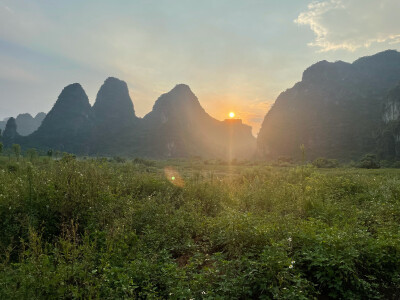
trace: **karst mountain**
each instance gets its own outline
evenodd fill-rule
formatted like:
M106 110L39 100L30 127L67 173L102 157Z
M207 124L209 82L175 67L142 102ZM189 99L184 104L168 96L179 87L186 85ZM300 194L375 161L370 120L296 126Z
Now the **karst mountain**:
M382 136L382 132L388 122L396 122L400 119L398 113L390 113L391 106L393 112L397 110L398 89L393 90L400 82L400 53L393 50L388 50L372 56L361 58L352 63L348 63L340 61L334 62L321 61L313 65L304 71L302 80L289 89L281 93L272 107L266 115L258 136L258 152L261 157L274 160L280 156L300 157L300 145L304 145L307 156L310 159L322 156L341 159L357 159L362 155L368 153L381 153L382 157L399 152L394 144L400 142L394 131L392 139L387 136L386 141L394 145L384 145Z
M136 156L156 158L191 157L196 156L225 159L244 158L254 155L256 148L256 141L251 132L251 127L241 123L241 120L228 121L222 122L211 117L202 107L199 101L188 85L178 84L171 91L160 96L155 103L153 109L143 118L138 118L135 114L134 106L126 83L116 78L110 77L105 80L98 93L94 105L90 105L88 97L80 84L74 83L64 88L54 105L37 130L28 136L24 137L17 132L18 126L13 121L6 127L3 137L7 145L19 142L24 148L33 147L45 150L50 149L75 153L80 155L105 156Z
M34 117L28 113L19 114L15 119L19 135L26 136L34 132L41 124L46 115L45 113L41 112ZM0 130L4 130L7 122L9 118L6 118L2 121L0 121Z
M22 114L16 119L9 119L2 138L6 146L17 142L24 148L33 147L45 150L50 149L95 156L135 156L157 158L187 157L196 156L228 159L276 159L283 156L301 159L300 145L304 145L307 159L320 157L335 158L344 160L359 159L363 154L374 153L385 159L400 159L400 53L394 50L389 50L361 58L352 63L320 61L305 70L300 82L280 94L271 109L267 112L256 141L251 132L251 128L238 120L217 121L203 109L198 99L188 85L179 84L156 100L152 110L142 118L137 118L127 84L123 81L113 77L107 78L101 87L92 107L82 86L77 83L65 87L51 110L34 130L30 132L19 128L30 118Z

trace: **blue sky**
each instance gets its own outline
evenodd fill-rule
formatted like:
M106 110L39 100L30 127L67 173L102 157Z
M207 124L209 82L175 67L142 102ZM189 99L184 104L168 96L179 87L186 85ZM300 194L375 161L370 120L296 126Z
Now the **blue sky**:
M369 55L388 49L400 49L400 21L397 14L400 9L400 0L327 0L319 1L289 0L285 1L253 0L176 0L108 1L0 0L0 119L26 112L33 113L49 111L64 86L76 82L81 83L93 104L98 88L108 76L115 76L127 82L137 114L143 116L150 111L156 99L179 83L185 83L190 86L208 113L220 120L226 118L229 111L233 111L246 122L253 126L256 135L260 124L269 107L280 93L301 79L302 71L313 63L325 59L331 61L342 60L351 62L361 56Z

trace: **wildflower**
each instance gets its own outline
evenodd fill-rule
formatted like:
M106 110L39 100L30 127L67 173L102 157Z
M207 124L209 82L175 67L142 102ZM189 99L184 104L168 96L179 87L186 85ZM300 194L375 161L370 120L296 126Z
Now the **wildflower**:
M290 266L289 264L289 269L292 269L293 267L292 263Z
M290 236L288 239L288 242L292 242L292 238Z
M292 261L291 262L292 265L296 263L295 262L294 260Z
M202 294L205 295L207 293L204 291L202 291Z

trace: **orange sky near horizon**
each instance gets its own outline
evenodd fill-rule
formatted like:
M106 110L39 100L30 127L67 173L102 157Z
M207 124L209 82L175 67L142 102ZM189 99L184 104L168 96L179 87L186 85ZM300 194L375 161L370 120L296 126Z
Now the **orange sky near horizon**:
M267 101L263 102L255 101L245 101L235 97L229 96L225 97L219 97L216 99L208 99L204 103L199 99L200 102L208 114L217 119L222 121L222 120L230 118L229 113L234 112L235 116L233 118L242 119L243 123L251 126L253 135L257 136L265 116L269 110L274 101Z
M196 95L201 105L209 115L218 120L222 121L229 118L229 113L234 111L235 115L233 118L242 119L243 123L252 127L252 134L256 137L261 127L264 118L275 100L270 100L260 101L260 99L248 99L239 95L242 93L234 94L222 94L222 95L211 93L197 93L196 90L191 88L193 93ZM153 91L154 97L152 102L143 100L145 95L138 91L134 92L130 86L129 88L129 93L134 105L137 116L144 117L147 113L151 111L155 101L164 93L168 93L171 88L166 90L161 89L157 92Z
M301 80L303 71L320 60L351 62L359 58L389 49L399 49L400 41L399 36L400 20L397 16L399 0L343 1L324 0L256 1L231 0L227 1L168 0L164 1L58 1L0 0L0 119L24 113L48 112L54 104L63 87L76 82L81 84L93 105L99 88L107 77L112 76L125 81L128 85L137 116L142 117L150 112L157 98L180 83L188 84L206 111L215 118L223 121L232 110L246 124L253 126L253 134L257 135L265 115L279 94Z

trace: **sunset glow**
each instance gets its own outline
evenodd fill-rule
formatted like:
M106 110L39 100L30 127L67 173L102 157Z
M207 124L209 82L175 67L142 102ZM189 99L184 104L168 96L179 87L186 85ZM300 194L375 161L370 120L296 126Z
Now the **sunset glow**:
M230 112L229 115L230 118L234 118L235 117L235 113L234 112Z

